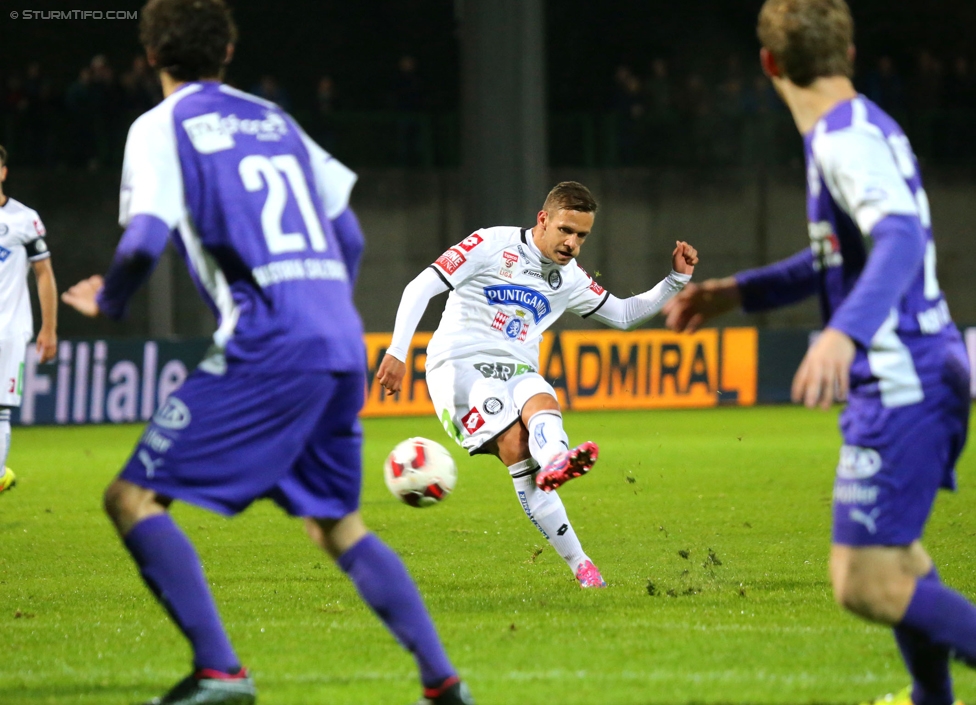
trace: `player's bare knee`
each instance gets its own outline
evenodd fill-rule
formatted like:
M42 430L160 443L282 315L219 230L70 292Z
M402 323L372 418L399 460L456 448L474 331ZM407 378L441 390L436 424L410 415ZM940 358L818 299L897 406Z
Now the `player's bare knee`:
M357 510L339 519L324 519L312 518L306 519L306 528L311 539L335 560L365 537L369 533L362 519L361 515Z
M497 437L494 441L493 453L507 466L520 462L529 458L528 433L523 423L518 421Z

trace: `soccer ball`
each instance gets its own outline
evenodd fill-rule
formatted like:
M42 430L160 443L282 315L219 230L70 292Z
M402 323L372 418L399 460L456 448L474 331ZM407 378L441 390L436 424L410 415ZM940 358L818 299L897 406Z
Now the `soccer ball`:
M443 501L454 489L457 478L457 469L451 454L441 445L426 438L414 437L399 443L388 456L384 465L384 476L387 486L393 495L410 506L417 507L427 507Z

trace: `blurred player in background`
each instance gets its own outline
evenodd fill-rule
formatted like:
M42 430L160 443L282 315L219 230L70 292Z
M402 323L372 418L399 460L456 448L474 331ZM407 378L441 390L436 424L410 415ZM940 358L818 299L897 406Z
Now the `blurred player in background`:
M868 620L891 625L914 686L884 702L920 705L950 705L954 699L949 670L950 655L976 667L976 606L944 585L919 540L938 490L955 486L954 467L966 440L970 408L968 363L964 346L936 279L936 256L928 202L912 147L896 122L853 88L853 22L844 0L767 0L758 20L762 67L791 111L804 140L806 152L810 247L781 262L687 288L666 307L670 328L692 331L707 319L740 306L750 312L787 305L818 294L826 328L805 356L793 382L793 400L828 409L837 395L848 400L840 421L843 441L833 494L833 533L830 569L835 597L846 609Z
M673 271L652 290L622 301L606 291L574 261L594 225L597 203L585 185L564 181L551 190L533 228L495 227L477 231L446 252L405 287L398 311L392 341L377 373L377 380L390 393L400 392L406 369L404 364L412 336L432 296L451 290L439 325L427 348L426 374L429 393L447 433L472 455L485 453L497 456L508 468L524 513L566 562L583 588L607 586L600 572L584 551L555 489L567 481L586 473L597 459L598 445L588 441L571 450L554 388L538 373L541 335L566 311L622 329L635 327L651 317L690 280L697 257L695 249L680 241L672 254Z
M37 354L41 363L55 359L57 347L57 290L49 252L44 238L46 230L37 212L3 193L3 184L7 176L7 151L0 145L0 495L16 485L15 473L5 466L11 443L11 409L21 404L24 365L28 344L33 335L33 322L27 276L30 269L34 271L41 310L42 324L36 340Z
M255 500L268 497L293 516L304 517L310 535L352 579L363 599L417 660L425 693L421 703L460 705L473 702L449 661L414 584L399 558L365 527L359 512L362 437L358 417L364 394L365 355L361 323L351 295L364 240L348 201L356 176L309 139L289 116L275 105L221 84L220 77L232 54L237 31L223 0L151 0L140 12L141 36L150 64L160 72L165 100L133 123L126 143L119 220L126 228L107 276L87 278L67 291L63 300L88 316L121 317L132 294L148 276L169 240L177 248L219 323L211 353L154 415L126 466L105 493L105 507L145 581L193 647L193 672L154 704L254 703L256 687L229 642L193 546L166 512L175 499L229 515L239 513Z

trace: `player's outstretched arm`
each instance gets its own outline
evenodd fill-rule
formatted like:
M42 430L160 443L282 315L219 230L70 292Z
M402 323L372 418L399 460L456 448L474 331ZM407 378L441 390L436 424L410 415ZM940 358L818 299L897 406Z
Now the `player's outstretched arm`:
M674 331L693 332L708 320L741 307L746 312L758 312L793 304L815 294L818 284L812 249L807 248L786 259L757 269L743 271L729 277L706 280L701 285L690 284L664 307L667 318L667 326Z
M124 316L129 300L152 272L168 241L169 229L162 220L154 216L141 214L133 217L119 243L111 265L104 279L97 275L81 281L62 295L62 300L86 316L92 317L102 314L117 321Z
M400 391L406 370L405 362L410 343L422 316L428 305L431 298L448 290L448 286L433 269L427 268L408 284L404 290L398 310L391 343L376 375L376 379L387 392L396 393Z
M50 258L34 262L32 266L37 282L37 287L42 317L42 325L37 337L36 346L41 363L47 362L55 358L57 351L57 306L58 298L55 278Z
M699 262L697 250L687 243L678 241L672 255L672 273L649 291L624 299L609 295L603 304L592 314L593 318L611 327L623 330L629 330L641 324L661 311L664 306L689 283L695 266Z

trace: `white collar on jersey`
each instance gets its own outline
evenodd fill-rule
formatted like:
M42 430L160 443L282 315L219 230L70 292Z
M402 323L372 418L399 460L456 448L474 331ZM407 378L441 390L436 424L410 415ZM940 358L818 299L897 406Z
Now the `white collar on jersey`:
M543 256L540 250L534 242L534 238L532 236L532 228L521 228L521 237L523 244L525 244L533 255L538 258L543 265L555 264L553 261Z

